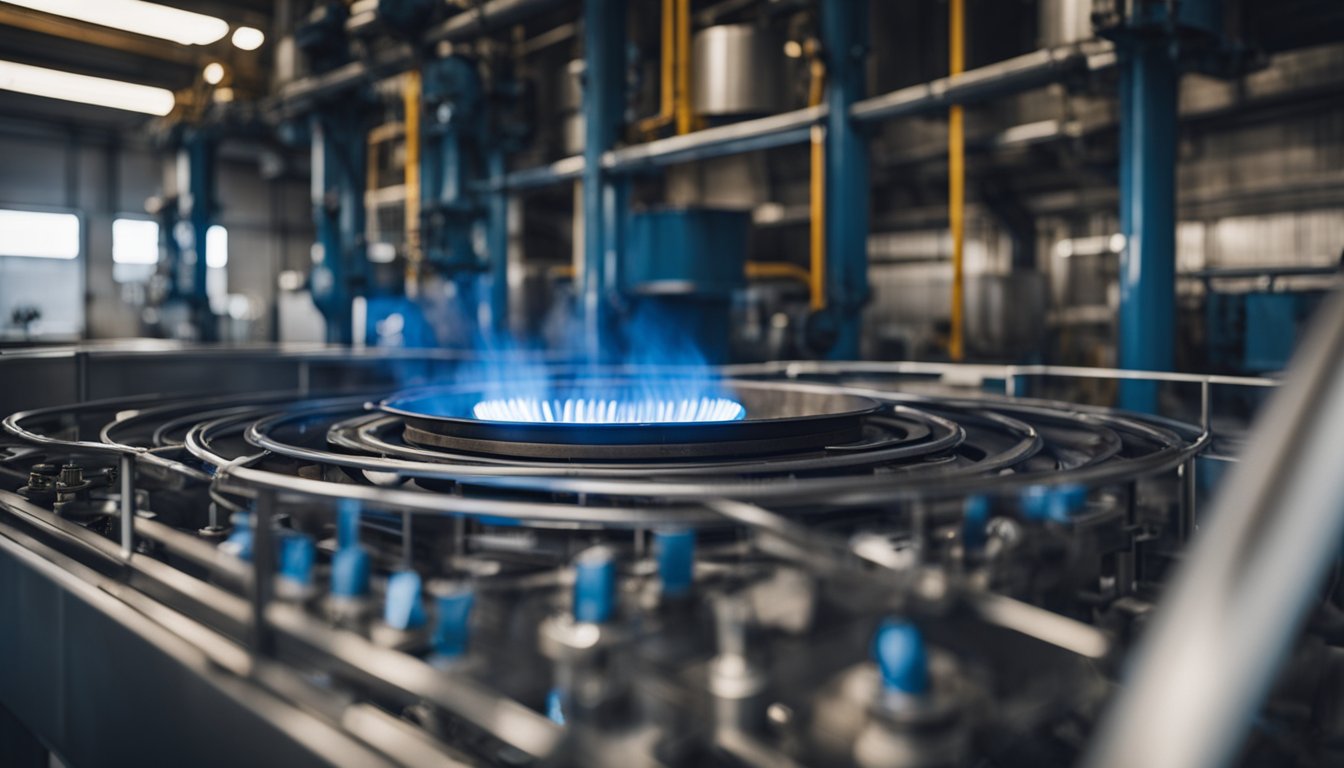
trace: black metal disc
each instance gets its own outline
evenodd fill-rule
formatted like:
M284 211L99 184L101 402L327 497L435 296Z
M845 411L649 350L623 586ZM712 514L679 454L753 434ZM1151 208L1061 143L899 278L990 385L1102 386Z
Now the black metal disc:
M402 393L380 402L379 409L405 419L404 437L409 443L481 454L537 458L614 459L686 458L700 456L766 455L812 449L860 440L865 417L879 411L881 404L869 398L830 391L811 386L769 382L724 381L715 387L744 406L745 418L735 421L656 423L581 423L488 421L472 417L472 408L488 396L480 386L437 387ZM584 390L606 384L617 390L631 386L631 381L616 380L581 381ZM579 385L562 381L559 391Z

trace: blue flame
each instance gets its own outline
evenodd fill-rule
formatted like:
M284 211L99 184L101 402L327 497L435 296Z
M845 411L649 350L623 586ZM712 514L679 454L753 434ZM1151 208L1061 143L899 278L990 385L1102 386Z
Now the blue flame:
M573 354L558 365L539 349L498 337L477 346L482 358L461 368L457 383L470 385L476 399L472 403L417 401L417 409L447 415L467 416L493 421L601 424L678 423L740 420L748 416L715 367L709 364L674 321L654 310L638 310L622 324L612 343L596 359L584 354Z

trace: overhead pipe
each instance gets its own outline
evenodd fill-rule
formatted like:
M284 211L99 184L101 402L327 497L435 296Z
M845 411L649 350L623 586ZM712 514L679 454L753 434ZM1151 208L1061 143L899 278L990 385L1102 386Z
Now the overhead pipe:
M676 25L675 33L676 53L675 122L677 135L689 134L696 127L692 105L690 79L691 22L690 15L690 0L676 0Z
M964 308L965 169L964 107L954 103L949 109L948 148L949 196L948 207L952 246L952 266L949 356L953 361L962 361L965 355ZM956 77L964 72L964 0L949 0L949 51L950 77Z
M809 263L808 285L809 289L809 309L814 312L824 309L826 305L825 172L825 130L820 124L811 126L810 150ZM824 95L826 70L825 63L818 50L813 50L809 66L810 78L808 106L812 108L820 107Z
M423 256L420 240L420 207L421 185L420 173L421 153L421 122L420 118L422 84L421 73L417 68L406 72L402 92L404 109L405 153L404 178L405 195L404 212L404 227L406 252L405 287L408 295L415 296L418 292L420 269Z
M637 129L642 133L651 134L676 120L677 46L677 0L662 0L660 55L660 108L656 115L637 122Z

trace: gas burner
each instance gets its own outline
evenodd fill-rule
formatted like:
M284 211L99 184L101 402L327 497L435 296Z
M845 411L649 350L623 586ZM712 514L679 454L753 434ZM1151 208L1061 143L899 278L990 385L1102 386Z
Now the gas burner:
M855 442L863 438L864 418L882 408L876 400L812 386L765 382L725 381L699 386L719 394L674 400L641 394L650 386L636 379L573 379L549 385L555 397L492 397L494 387L471 385L426 388L397 395L380 402L379 409L405 420L404 438L410 444L489 456L583 460L679 459L718 456L764 456ZM586 393L618 393L614 398L582 397Z

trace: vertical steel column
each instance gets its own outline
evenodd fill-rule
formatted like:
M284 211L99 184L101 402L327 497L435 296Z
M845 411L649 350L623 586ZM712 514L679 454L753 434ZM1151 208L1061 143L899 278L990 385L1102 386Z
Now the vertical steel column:
M625 103L625 49L626 3L622 0L584 0L585 67L583 97L585 132L583 187L584 254L580 280L585 352L595 359L609 353L606 344L610 320L610 293L621 246L619 227L626 196L601 169L601 155L614 146L623 124Z
M826 120L825 203L825 228L827 263L826 280L827 302L836 322L836 339L826 356L832 359L853 359L858 358L862 308L868 297L868 274L869 185L867 140L849 114L852 104L865 95L865 64L869 16L867 0L825 0L822 4L822 37L827 66L826 102L829 110Z
M1156 31L1140 30L1117 41L1121 57L1120 100L1120 227L1126 239L1120 265L1119 362L1121 368L1144 370L1170 370L1174 363L1175 286L1175 169L1178 126L1177 103L1179 71L1168 36ZM1147 412L1158 411L1157 382L1122 381L1120 385L1120 407Z

